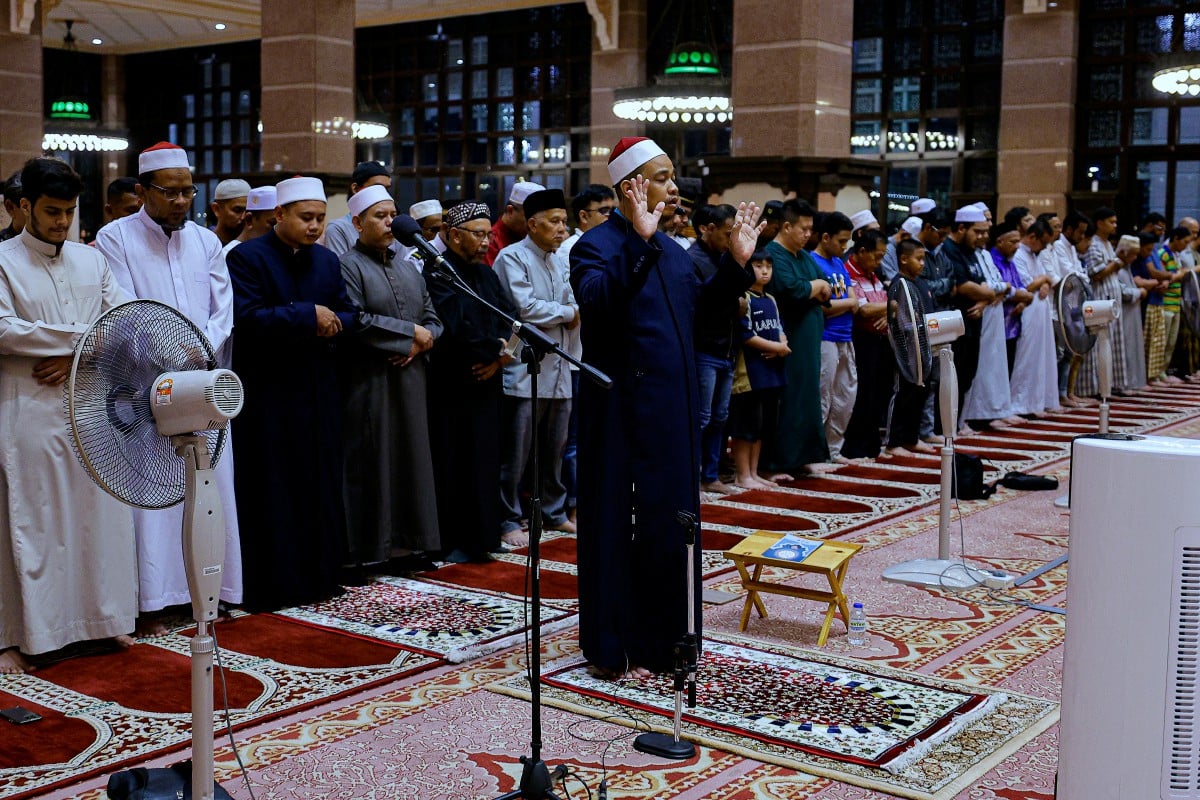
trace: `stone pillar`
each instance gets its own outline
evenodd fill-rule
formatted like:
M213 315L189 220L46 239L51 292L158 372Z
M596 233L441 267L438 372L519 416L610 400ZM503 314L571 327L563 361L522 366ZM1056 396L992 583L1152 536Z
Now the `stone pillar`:
M105 53L102 57L101 104L101 133L111 133L115 135L127 128L127 119L125 101L125 61L124 56ZM123 152L105 152L102 157L102 189L106 189L109 183L119 177L132 176L136 171L136 161L130 171L130 157L136 155L127 150Z
M606 15L617 14L615 40L609 37L609 49L604 49L602 38L594 35L591 63L591 181L605 185L611 183L606 164L612 147L621 137L644 135L644 125L619 118L611 111L616 89L645 85L647 81L646 68L647 17L646 12L646 0L614 0L600 5ZM612 31L611 23L605 33ZM597 19L597 28L601 21Z
M853 13L852 1L798 0L783 5L773 0L738 0L734 4L732 98L734 110L731 150L734 157L793 156L849 157Z
M22 166L27 159L43 154L41 148L44 131L42 48L40 29L36 16L28 15L27 3L10 2L0 8L0 83L4 87L0 94L0 182Z
M1072 188L1079 17L1077 0L1060 0L1055 8L1025 14L1023 0L1007 0L1004 36L997 175L999 214L1016 205L1026 205L1036 214L1050 210L1067 214L1067 196Z
M261 31L262 95L262 169L266 172L313 173L349 173L354 166L354 143L347 127L355 117L354 44L355 0L263 0ZM330 133L313 127L327 122L335 124Z

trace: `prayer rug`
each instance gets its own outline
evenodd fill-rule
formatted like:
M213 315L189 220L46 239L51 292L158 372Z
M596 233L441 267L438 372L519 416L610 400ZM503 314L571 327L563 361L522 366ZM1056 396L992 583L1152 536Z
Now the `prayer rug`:
M698 707L684 710L684 738L725 751L905 797L942 800L957 793L1057 720L1057 703L1028 696L1001 692L818 652L780 646L751 646L742 638L738 641L706 640L697 681ZM547 705L593 717L671 732L674 694L670 676L615 682L593 675L581 658L573 657L551 664L544 670L542 698ZM522 674L488 686L500 694L528 698L528 681ZM639 717L621 708L646 712Z
M167 636L142 640L125 651L69 659L25 675L0 675L0 706L25 706L44 718L28 726L0 725L0 798L17 798L100 773L118 771L160 754L183 749L190 741L190 631L181 629ZM405 647L329 630L320 631L270 614L244 615L215 626L225 673L225 692L218 674L213 694L218 729L224 731L223 697L227 691L234 728L273 719L444 664L443 659Z
M404 578L380 577L367 586L347 588L346 594L322 603L286 609L277 613L291 619L402 646L459 663L514 645L522 639L528 627L528 610L524 602L474 589L467 590ZM576 619L571 611L542 604L541 613L542 631L549 632L573 624Z
M482 589L504 597L519 600L528 594L526 572L527 546L497 556L497 560L486 564L453 564L416 575L421 581L441 585ZM544 537L540 548L541 564L541 595L543 604L559 608L574 610L578 604L577 560L576 541L574 535L549 532ZM742 535L704 529L702 533L702 580L732 569L730 562L723 557L723 552L742 540Z

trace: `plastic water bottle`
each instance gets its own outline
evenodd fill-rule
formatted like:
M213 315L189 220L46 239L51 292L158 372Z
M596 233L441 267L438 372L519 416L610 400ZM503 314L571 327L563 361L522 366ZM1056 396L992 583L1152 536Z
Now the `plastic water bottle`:
M848 628L847 640L850 645L856 647L863 647L867 642L867 637L868 623L862 602L855 602L851 610Z

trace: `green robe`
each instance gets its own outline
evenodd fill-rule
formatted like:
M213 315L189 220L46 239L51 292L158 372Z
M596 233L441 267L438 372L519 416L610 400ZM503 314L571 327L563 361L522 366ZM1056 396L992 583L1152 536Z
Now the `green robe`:
M791 352L785 359L786 385L783 390L778 427L774 441L765 443L764 462L771 471L798 472L806 464L828 461L829 457L821 411L820 394L821 343L824 326L824 314L821 306L810 297L812 280L824 278L824 274L809 253L802 250L796 256L774 240L765 247L774 259L772 279L767 289L776 299Z

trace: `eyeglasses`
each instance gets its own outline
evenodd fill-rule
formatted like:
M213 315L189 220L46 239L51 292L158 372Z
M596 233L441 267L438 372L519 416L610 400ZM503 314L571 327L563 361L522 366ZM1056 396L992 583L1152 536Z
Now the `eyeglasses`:
M472 237L482 239L489 239L493 238L493 233L490 229L488 230L480 231L474 230L460 226L452 226L457 229L472 235Z
M599 214L608 217L615 208L611 207L602 207L591 209L586 209L590 213L594 213Z
M180 189L171 188L167 188L151 183L148 186L161 192L166 200L173 201L183 198L189 200L193 199L197 193L197 188L193 186L184 187Z

